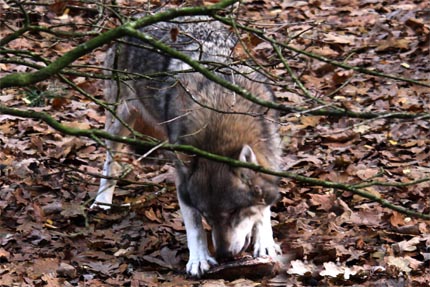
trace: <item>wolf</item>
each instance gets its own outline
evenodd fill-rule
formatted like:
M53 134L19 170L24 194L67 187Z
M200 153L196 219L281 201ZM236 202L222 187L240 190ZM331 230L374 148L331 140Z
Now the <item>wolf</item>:
M121 136L129 135L133 130L143 131L149 138L181 145L190 145L205 151L276 170L280 167L281 143L276 124L277 112L254 103L209 80L199 73L191 69L189 65L158 50L136 38L128 37L115 44L107 53L106 66L112 79L106 82L105 99L115 113L107 110L105 129L108 133ZM177 195L186 230L189 255L186 271L192 276L200 277L220 260L234 257L252 246L254 256L275 256L281 252L278 244L274 242L270 216L270 206L278 200L278 178L274 176L184 153L176 153L175 159ZM274 95L265 78L247 65L237 63L231 55L239 41L237 36L224 25L207 16L186 16L167 22L162 22L140 29L141 32L185 54L195 61L199 62L218 76L250 92L258 98L269 101L274 100ZM107 140L106 144L107 150L100 187L93 206L104 207L111 204L116 182L112 177L118 175L121 169L115 161L116 152L121 149L122 144ZM209 253L206 233L202 224L202 217L210 225L215 254Z

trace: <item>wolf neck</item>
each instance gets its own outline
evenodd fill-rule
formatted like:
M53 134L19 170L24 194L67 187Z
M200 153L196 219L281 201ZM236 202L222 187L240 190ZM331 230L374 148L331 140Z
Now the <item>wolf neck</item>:
M275 128L269 118L275 117L275 111L270 111L266 108L256 104L216 84L197 74L181 75L178 96L169 103L176 112L170 115L170 119L177 119L170 122L170 140L177 143L191 145L209 152L230 157L237 158L244 145L250 146L257 154L264 154L263 157L277 157L267 154L272 152L266 146L276 145L277 138ZM248 90L254 95L269 101L271 95L263 85L255 85L248 79L242 76L237 76L231 79L238 85Z
M220 114L215 112L211 112L199 116L205 116L199 118L193 117L193 124L189 126L189 135L184 137L184 142L194 145L199 148L210 152L226 156L236 156L240 151L244 145L248 145L253 148L257 148L259 143L262 139L263 135L261 133L260 128L251 116L245 116Z

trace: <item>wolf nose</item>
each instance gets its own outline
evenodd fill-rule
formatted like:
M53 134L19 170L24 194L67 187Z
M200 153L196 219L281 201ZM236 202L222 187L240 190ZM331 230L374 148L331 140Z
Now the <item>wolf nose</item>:
M225 248L218 248L216 251L216 257L219 262L228 261L228 260L233 258L234 255L233 252Z

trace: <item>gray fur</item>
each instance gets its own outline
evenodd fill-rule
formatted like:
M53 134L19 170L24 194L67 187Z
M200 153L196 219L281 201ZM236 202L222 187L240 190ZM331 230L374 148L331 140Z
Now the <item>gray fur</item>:
M148 135L177 144L191 145L209 152L262 165L275 170L279 168L281 151L280 140L275 122L277 117L277 112L255 104L207 79L199 73L191 71L188 65L152 49L139 40L128 38L112 47L107 54L106 66L115 70L124 71L143 76L124 82L113 80L107 83L106 98L117 110L117 115L125 122L139 129L149 130ZM205 237L199 220L204 216L213 229L217 257L231 256L247 247L252 241L257 245L254 255L272 255L280 251L271 236L270 213L267 209L278 198L277 178L241 168L233 168L228 165L189 155L177 154L177 187L181 208L188 216L185 221L188 234L198 234L199 239L189 238L190 260L186 271L197 276L203 273L215 262L201 242ZM265 78L243 65L233 65L232 52L237 42L237 37L221 24L206 17L183 17L169 23L158 23L141 30L182 52L211 69L219 76L249 91L254 95L265 100L273 100L273 93L267 85L260 83ZM118 134L128 134L126 130L107 112L106 130ZM115 171L109 155L105 167L106 175ZM100 193L103 187L109 189L114 182L101 182ZM108 141L108 146L115 149L119 145ZM251 225L243 223L252 219Z

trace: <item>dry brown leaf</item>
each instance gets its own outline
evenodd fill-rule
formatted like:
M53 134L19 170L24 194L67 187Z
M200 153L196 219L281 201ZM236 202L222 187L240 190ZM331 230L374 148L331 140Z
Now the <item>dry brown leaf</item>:
M348 44L348 45L352 44L355 40L356 39L355 36L351 35L345 35L337 34L333 32L330 32L324 35L324 40L329 43L344 44Z
M41 258L35 260L32 265L30 272L33 279L40 278L42 275L47 274L55 273L59 265L59 260L55 258Z
M3 262L8 262L10 258L10 252L9 252L3 248L0 248L0 261Z
M310 194L311 200L310 198L311 205L315 205L320 207L317 208L320 210L328 211L331 210L336 199L336 196L333 194Z
M376 49L376 51L381 52L388 50L396 49L405 50L409 49L409 45L411 44L411 40L406 38L390 38L387 40L380 41L378 46Z
M402 226L406 224L404 219L404 215L398 212L394 211L393 211L391 216L390 218L390 222L392 226L397 227Z
M318 125L323 117L321 116L303 116L305 117L300 117L300 122L301 120L302 126L303 128L312 127L314 127Z
M145 215L149 220L161 223L162 222L160 218L157 215L153 208L146 209L144 213Z

